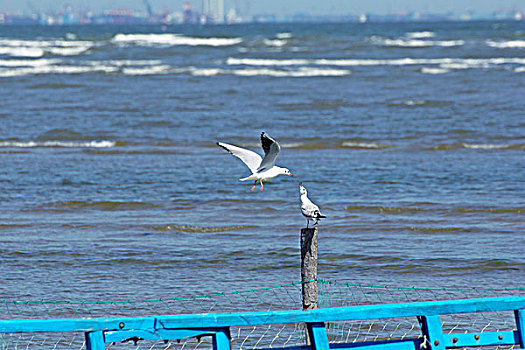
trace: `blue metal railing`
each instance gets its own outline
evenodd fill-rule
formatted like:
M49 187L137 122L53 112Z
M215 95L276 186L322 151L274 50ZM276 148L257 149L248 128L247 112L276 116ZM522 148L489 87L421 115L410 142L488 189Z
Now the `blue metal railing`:
M273 349L302 349L323 350L336 349L383 350L442 350L449 348L492 346L504 345L525 347L525 297L502 297L492 298L371 305L305 310L201 314L165 315L142 317L106 318L92 319L44 319L0 320L0 333L68 332L84 332L87 349L105 349L105 343L118 342L130 339L159 340L172 340L208 336L212 337L213 350L231 350L230 327L305 323L310 344ZM327 322L365 320L377 320L407 317L417 317L421 330L420 337L409 339L397 339L362 342L330 344L325 326ZM515 330L510 331L457 333L443 334L440 316L466 313L495 312L514 311Z

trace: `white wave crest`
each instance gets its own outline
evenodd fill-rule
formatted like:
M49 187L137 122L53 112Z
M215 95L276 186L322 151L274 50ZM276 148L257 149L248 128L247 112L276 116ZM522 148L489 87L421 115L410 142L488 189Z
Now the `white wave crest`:
M483 149L487 150L498 149L504 149L509 148L509 145L493 144L474 144L464 143L461 145L465 148L470 149Z
M0 39L0 46L19 47L33 47L37 48L58 47L82 47L86 46L91 47L95 45L92 41L81 41L59 40L29 40L7 39Z
M0 59L0 67L33 67L46 66L56 64L61 61L57 59Z
M45 51L50 53L54 55L65 56L74 56L79 55L89 50L90 48L91 47L84 46L82 47L54 47L46 49Z
M285 70L265 68L254 68L234 69L230 70L217 68L192 68L190 71L191 74L197 76L214 76L222 74L224 75L228 74L247 77L259 76L280 77L319 77L323 76L327 77L332 76L344 76L352 73L348 70L301 67L294 70Z
M242 38L227 38L207 37L203 38L199 37L191 37L167 33L163 34L125 34L119 33L114 36L112 40L113 42L123 44L132 44L146 46L153 46L157 45L172 46L182 45L193 46L212 46L216 47L223 46L231 46L236 45L242 42Z
M408 38L415 39L428 38L435 37L435 33L430 31L419 31L417 32L409 32L404 35Z
M14 57L24 57L35 58L42 57L44 54L44 50L40 48L30 47L11 47L7 46L9 47L0 47L0 55L6 55Z
M382 144L376 143L355 142L351 141L346 141L341 144L342 147L355 148L372 149L376 149L387 148L388 146Z
M392 39L377 37L371 37L370 40L374 43L378 45L394 47L410 47L414 48L433 47L450 47L461 46L465 44L465 40L432 40L410 39Z
M282 47L286 45L287 44L287 40L275 39L264 39L264 44L268 46L275 47Z
M521 67L516 67L514 70L514 72L520 73L525 72L525 67L523 66Z
M193 66L190 70L190 73L195 76L215 76L221 74L226 74L230 71L217 68L193 68Z
M89 62L92 63L96 65L102 64L103 65L109 65L117 67L132 66L148 66L161 65L163 61L159 60L109 60L105 61L93 61Z
M241 59L229 57L226 61L226 65L237 65L260 66L283 66L300 65L304 65L311 64L316 60L302 59L268 59L246 58L241 58Z
M427 102L424 100L407 100L402 103L408 106L412 106L423 105Z
M284 148L296 148L301 147L305 145L305 143L299 142L284 142L279 144Z
M47 74L77 74L98 72L109 73L114 72L118 70L118 68L109 66L77 66L45 65L43 66L38 66L28 67L9 69L0 69L0 77L12 77L32 75Z
M521 49L525 48L525 40L521 40L501 41L497 42L497 41L488 40L487 39L486 44L491 47L500 49L517 48Z
M525 58L518 57L512 58L487 58L483 59L465 58L407 58L385 59L292 59L270 59L248 58L237 58L229 57L226 61L227 65L264 66L295 66L306 65L329 66L398 66L421 65L466 65L470 67L488 67L489 65L520 64L525 65Z
M252 69L247 68L243 69L233 70L232 73L239 76L259 76L282 77L314 77L345 76L351 74L351 71L347 70L337 69L328 69L314 68L302 67L297 70L280 70L264 68Z
M428 67L424 67L421 69L421 73L428 74L445 74L451 72L449 69L442 68Z
M108 148L115 147L116 143L117 142L113 141L101 140L103 141L72 142L68 141L46 141L42 142L36 141L29 141L25 142L17 141L8 141L0 142L0 147L9 148L25 148L48 147L53 147L76 148Z
M278 33L276 36L277 39L288 39L292 38L292 33L288 32L281 32L283 33Z
M96 44L90 41L78 41L56 40L28 40L6 39L0 39L0 54L16 57L28 57L35 58L44 56L47 53L54 55L65 56L75 56L86 52Z
M123 74L128 75L148 75L165 74L169 73L169 71L171 67L168 65L154 65L156 66L140 67L126 67L122 69Z

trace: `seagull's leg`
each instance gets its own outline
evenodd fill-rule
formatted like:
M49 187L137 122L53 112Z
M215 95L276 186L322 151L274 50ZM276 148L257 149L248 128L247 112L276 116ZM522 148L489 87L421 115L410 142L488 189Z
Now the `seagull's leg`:
M307 229L309 225L309 219L307 219Z
M253 192L256 186L257 182L257 180L255 180L254 184L250 191L251 192Z
M261 186L260 191L263 191L263 183L261 178L260 181Z

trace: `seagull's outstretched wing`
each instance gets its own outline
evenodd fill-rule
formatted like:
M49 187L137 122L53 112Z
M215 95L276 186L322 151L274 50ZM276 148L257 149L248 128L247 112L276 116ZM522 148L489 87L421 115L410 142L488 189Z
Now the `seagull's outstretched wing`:
M280 146L277 141L270 136L264 132L262 132L261 137L261 141L262 147L265 153L265 155L257 170L258 171L262 171L267 170L271 168L275 165L275 160L278 155L280 151Z
M254 152L249 150L232 145L221 142L217 142L217 145L223 148L231 154L237 157L246 164L246 166L250 169L252 173L255 173L261 164L262 160L261 156Z

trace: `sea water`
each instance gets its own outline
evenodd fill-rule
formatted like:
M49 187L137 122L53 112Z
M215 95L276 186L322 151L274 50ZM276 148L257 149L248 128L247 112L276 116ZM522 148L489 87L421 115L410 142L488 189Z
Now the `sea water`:
M480 22L328 24L249 24L222 26L148 26L0 26L0 299L33 300L111 300L156 298L240 290L281 284L300 280L299 234L306 221L300 214L299 185L301 181L327 218L319 223L319 278L377 285L433 287L522 287L525 279L525 22ZM262 153L259 136L264 130L280 142L282 148L276 164L289 168L295 177L282 176L266 183L263 191L249 192L253 183L239 182L250 170L214 143L221 140Z

